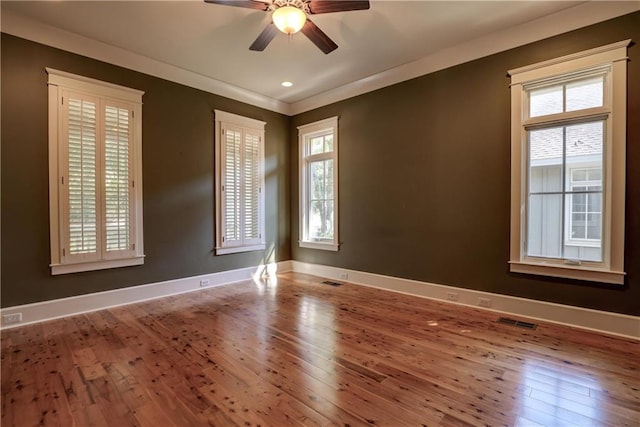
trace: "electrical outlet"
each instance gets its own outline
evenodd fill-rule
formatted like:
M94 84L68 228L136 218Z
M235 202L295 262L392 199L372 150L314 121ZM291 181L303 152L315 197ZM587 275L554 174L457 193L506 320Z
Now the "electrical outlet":
M200 287L205 287L210 286L210 280L208 279L201 279L200 282Z
M17 313L7 314L3 315L3 324L12 324L22 322L22 314L23 313L19 312Z
M447 300L450 301L458 301L458 297L459 297L458 293L451 292L447 292L446 297Z
M478 301L478 305L481 307L487 307L485 308L491 307L491 300L488 298L479 298Z
M340 279L345 280L349 279L348 278L348 273L344 272L340 273Z

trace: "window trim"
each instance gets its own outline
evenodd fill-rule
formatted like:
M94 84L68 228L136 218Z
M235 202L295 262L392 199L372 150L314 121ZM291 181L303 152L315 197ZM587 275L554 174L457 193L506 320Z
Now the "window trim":
M215 205L216 210L215 217L215 255L221 255L262 250L266 249L265 226L265 132L266 122L214 109L215 133L215 192L216 196ZM222 207L223 203L222 185L223 181L222 166L222 133L224 125L241 128L243 133L245 129L258 133L260 137L259 160L260 187L258 220L259 224L260 243L242 244L232 246L226 245L223 239L224 234L222 225L223 221Z
M299 135L299 226L299 247L332 251L338 251L340 246L339 239L339 217L338 152L339 148L338 137L338 116L334 116L318 121L297 127ZM312 240L308 238L308 189L309 183L308 178L309 158L307 145L309 140L316 136L328 134L329 130L333 135L333 151L330 153L323 153L318 155L314 155L314 158L331 159L334 161L334 186L333 191L334 199L334 235L332 240L321 241L319 240Z
M542 275L615 284L624 284L624 239L625 195L627 64L627 46L631 43L630 39L508 71L512 79L511 86L511 175L510 272ZM574 264L569 260L555 260L527 257L524 245L526 233L526 200L528 164L527 156L527 127L534 123L557 121L576 117L578 113L572 111L548 116L528 118L527 89L557 80L593 73L609 67L608 93L604 95L604 106L580 111L579 116L608 116L605 133L606 140L603 163L603 200L604 214L602 231L603 261L597 265L593 263Z
M56 275L138 265L144 264L143 218L142 143L142 98L144 91L138 90L46 67L45 69L48 75L48 122L49 176L49 198L51 274ZM60 145L63 129L60 122L63 111L59 108L62 94L66 90L83 93L103 99L108 98L117 102L123 102L132 106L134 118L133 122L132 161L134 186L132 205L134 222L132 226L134 248L131 255L120 258L105 256L99 260L64 262L61 245L64 240L61 235L64 228L60 223L61 218L62 200L60 181L61 172L64 171L64 148ZM101 199L97 203L104 203Z

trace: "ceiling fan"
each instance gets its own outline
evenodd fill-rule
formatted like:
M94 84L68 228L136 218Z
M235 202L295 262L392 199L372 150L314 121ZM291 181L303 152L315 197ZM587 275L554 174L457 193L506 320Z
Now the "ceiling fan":
M266 27L249 48L254 51L263 51L275 36L279 30L286 34L290 35L300 31L321 50L327 55L338 47L333 41L308 18L309 15L348 11L369 9L369 0L203 0L208 3L247 8L268 12L272 12L272 22Z

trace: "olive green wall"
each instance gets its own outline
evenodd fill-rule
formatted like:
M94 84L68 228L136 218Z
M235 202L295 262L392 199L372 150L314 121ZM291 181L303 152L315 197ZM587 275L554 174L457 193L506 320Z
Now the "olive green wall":
M256 265L263 261L290 260L289 146L289 117L174 83L3 34L1 41L2 138L1 167L2 238L1 295L4 307L197 275ZM48 184L47 76L45 66L145 91L143 98L143 182L145 265L56 276L50 276ZM216 256L212 252L214 237L214 108L266 121L266 234L268 251Z
M262 262L265 254L258 252L215 257L212 252L214 228L213 108L266 121L267 221L268 261L291 259L621 313L640 315L640 92L640 48L629 48L626 249L627 283L622 287L512 274L508 270L509 241L510 127L509 69L628 38L640 41L640 13L636 13L445 70L301 114L292 118L184 86L3 34L1 39L2 103L1 201L2 205L1 282L3 307L239 268ZM46 66L143 90L144 235L146 260L143 266L57 276L49 275L49 251L47 127ZM336 115L340 116L340 251L336 253L298 248L297 126Z
M291 123L292 255L296 260L534 299L635 315L640 313L640 47L629 47L628 82L627 197L626 220L626 285L622 287L514 274L509 272L510 182L510 97L507 70L625 39L640 40L640 12L457 66L295 116ZM297 126L336 115L339 119L339 155L340 251L334 252L298 248Z

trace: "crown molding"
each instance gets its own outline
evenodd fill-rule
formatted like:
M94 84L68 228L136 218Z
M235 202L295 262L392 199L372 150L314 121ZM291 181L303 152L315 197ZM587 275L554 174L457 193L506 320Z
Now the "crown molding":
M290 114L295 115L418 77L444 69L554 36L604 21L640 10L640 1L589 1L565 10L516 26L503 30L444 49L421 59L373 75L291 104Z
M111 45L51 26L42 23L11 11L2 9L2 32L42 44L129 69L222 96L282 114L289 115L290 104L211 78L207 76L172 65Z
M250 91L215 79L101 42L47 25L7 10L2 10L2 32L46 45L178 83L289 116L295 115L447 68L560 34L640 10L640 1L589 1L568 9L538 19L441 50L419 60L390 69L291 104Z

